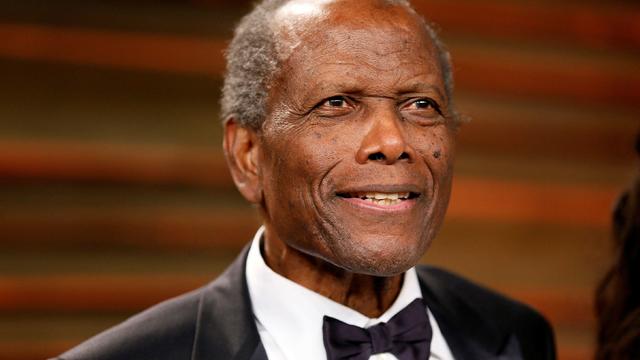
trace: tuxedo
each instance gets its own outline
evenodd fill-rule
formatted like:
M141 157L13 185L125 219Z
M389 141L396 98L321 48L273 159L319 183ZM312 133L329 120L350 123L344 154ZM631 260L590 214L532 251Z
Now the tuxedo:
M225 272L216 280L201 288L159 304L92 338L57 358L61 360L127 360L131 359L168 360L210 360L214 359L235 360L266 360L267 356L260 339L252 312L245 274L248 246ZM456 360L540 360L555 359L555 348L552 330L544 318L531 309L443 270L426 266L416 267L424 299L437 321Z

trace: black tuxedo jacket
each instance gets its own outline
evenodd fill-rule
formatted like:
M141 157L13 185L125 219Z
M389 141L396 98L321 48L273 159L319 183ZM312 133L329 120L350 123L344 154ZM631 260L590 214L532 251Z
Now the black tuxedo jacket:
M129 360L133 359L158 360L266 360L267 357L255 325L245 278L245 264L248 247L216 281L199 289L159 304L92 338L57 358L68 360ZM555 348L552 330L544 318L529 308L442 270L430 267L417 266L417 271L423 295L439 326L456 360L538 360L555 359Z

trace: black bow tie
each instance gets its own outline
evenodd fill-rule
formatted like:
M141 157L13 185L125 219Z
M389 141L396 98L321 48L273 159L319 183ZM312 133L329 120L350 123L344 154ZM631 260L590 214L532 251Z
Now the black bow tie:
M381 323L365 329L351 325L324 315L323 330L323 337L328 360L368 360L370 356L374 354L390 352L400 360L425 360L429 357L432 332L425 306L422 299L416 299L390 319L388 323Z

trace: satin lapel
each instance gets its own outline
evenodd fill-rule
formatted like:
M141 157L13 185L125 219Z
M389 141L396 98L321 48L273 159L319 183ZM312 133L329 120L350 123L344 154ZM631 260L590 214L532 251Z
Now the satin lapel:
M251 357L250 360L268 360L268 359L265 348L264 347L262 343L260 343Z
M422 292L429 308L433 314L444 337L456 360L518 360L522 358L516 338L507 334L503 334L489 321L469 304L460 299L464 299L464 294L454 294L436 274L425 267L417 268Z
M199 306L192 360L232 359L237 360L266 360L266 353L262 358L260 352L264 352L254 321L245 276L245 266L248 249L247 245L238 257L222 275L203 289Z
M516 337L512 335L507 342L497 359L500 360L522 360L522 353L519 342Z

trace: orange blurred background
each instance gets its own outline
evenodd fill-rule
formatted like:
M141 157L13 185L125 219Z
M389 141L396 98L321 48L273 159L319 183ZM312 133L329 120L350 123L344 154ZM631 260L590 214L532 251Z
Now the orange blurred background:
M57 354L153 303L204 284L222 271L254 233L260 221L235 190L221 156L218 98L224 64L222 54L236 21L251 8L248 1L185 0L135 1L1 1L0 7L0 360L40 359ZM633 139L640 126L640 4L636 1L414 0L417 9L438 24L454 58L458 108L473 120L461 130L454 188L446 225L423 262L446 266L470 278L522 300L543 312L556 327L560 360L589 359L593 351L594 321L592 306L593 288L611 259L610 212L615 199L639 167L633 153Z

